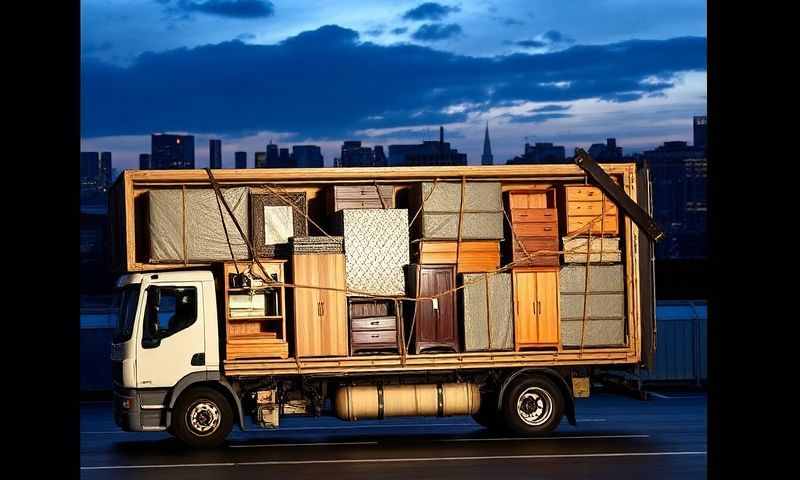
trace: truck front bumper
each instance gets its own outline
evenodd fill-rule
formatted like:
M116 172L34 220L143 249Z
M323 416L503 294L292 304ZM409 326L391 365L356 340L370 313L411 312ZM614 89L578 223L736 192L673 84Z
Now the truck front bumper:
M113 415L115 423L123 430L131 432L154 431L161 431L166 430L166 406L165 401L169 390L149 390L127 389L121 388L115 385L113 393Z

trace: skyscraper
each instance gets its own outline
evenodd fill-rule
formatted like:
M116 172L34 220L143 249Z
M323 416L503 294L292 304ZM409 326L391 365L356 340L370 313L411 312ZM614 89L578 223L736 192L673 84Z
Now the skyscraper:
M324 166L324 159L319 146L313 145L294 145L292 148L292 157L294 161L294 166L301 168L320 168Z
M440 127L439 141L425 141L421 144L411 145L389 145L389 164L392 166L420 166L459 165L467 165L467 155L464 153L459 153L457 149L452 149L449 142L444 142L444 134L443 127Z
M291 160L291 156L288 148L279 148L279 164L284 167L292 167Z
M222 169L222 163L221 140L217 139L209 139L209 165L211 169Z
M81 184L94 183L99 175L100 167L99 152L81 152L80 172Z
M108 188L111 186L112 176L112 156L111 152L102 152L100 155L100 160L98 176L98 185L103 188Z
M254 157L254 167L257 168L265 168L267 167L266 160L266 152L255 152Z
M243 151L238 151L234 153L235 157L235 169L247 169L247 152Z
M266 166L270 168L279 167L279 150L277 144L273 144L271 140L266 147Z
M383 152L382 146L377 146L373 148L362 146L361 141L356 141L350 140L344 142L341 148L341 155L338 166L343 167L356 167L379 166L386 166L386 158Z
M139 169L142 170L146 170L150 169L151 163L151 155L146 153L143 153L139 155Z
M488 120L486 124L484 143L483 152L481 159L481 165L493 165L493 156L491 151L491 147L489 135L488 124Z
M693 145L696 147L706 147L707 123L707 116L693 116Z
M565 150L564 146L559 146L549 142L536 142L532 147L529 143L525 143L525 152L522 156L518 156L506 162L508 164L537 164L566 163Z
M151 169L195 169L194 136L188 135L158 134L151 134Z

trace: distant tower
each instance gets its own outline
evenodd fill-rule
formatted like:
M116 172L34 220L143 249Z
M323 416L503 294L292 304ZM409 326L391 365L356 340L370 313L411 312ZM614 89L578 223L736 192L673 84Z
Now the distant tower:
M489 135L488 124L488 120L486 124L483 152L481 159L481 165L493 165L493 156L491 152L491 147Z

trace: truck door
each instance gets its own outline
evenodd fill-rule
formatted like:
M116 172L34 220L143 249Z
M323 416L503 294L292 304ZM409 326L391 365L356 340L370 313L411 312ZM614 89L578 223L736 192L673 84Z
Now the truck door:
M175 282L168 285L151 284L146 290L144 302L145 310L137 338L136 384L138 388L172 387L183 377L191 372L205 371L205 325L201 282Z

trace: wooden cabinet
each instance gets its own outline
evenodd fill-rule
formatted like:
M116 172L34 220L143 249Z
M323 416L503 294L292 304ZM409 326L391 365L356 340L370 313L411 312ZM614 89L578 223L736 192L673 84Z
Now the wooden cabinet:
M398 316L393 302L384 300L366 300L351 298L349 308L350 317L351 345L352 354L359 352L379 352L384 351L399 352L398 325Z
M507 202L510 212L513 234L509 231L507 246L509 257L519 265L548 266L560 265L559 254L534 255L530 258L526 257L539 250L558 251L558 241L559 231L555 189L548 188L541 190L512 190L507 193Z
M232 287L232 276L239 272L250 271L254 279L271 279L278 282L284 282L284 260L274 260L260 259L263 270L256 263L242 262L228 262L223 265L224 301L226 328L225 359L230 360L246 358L288 358L288 352L285 315L285 290L283 286L271 288L255 285L250 288Z
M394 193L394 186L390 185L334 185L329 188L327 196L328 208L329 212L336 212L343 209L380 209L384 208L389 209L395 208Z
M344 254L336 254L324 254L292 255L293 281L295 285L338 289L342 291L326 290L315 288L294 288L295 351L298 357L323 356L348 356L347 307L345 293L345 263Z
M426 300L415 302L416 313L412 310L406 322L410 327L413 319L413 333L415 340L415 353L432 350L459 351L459 339L456 315L455 291L439 297L434 301ZM455 265L423 265L411 264L407 271L409 291L412 297L426 297L452 290L455 286Z
M517 351L530 348L549 347L558 347L560 342L559 307L559 272L558 268L545 267L513 268L514 313L515 323L515 347Z
M588 235L590 231L592 235L618 236L619 232L619 217L617 207L599 188L587 185L565 185L567 231L567 235Z
M473 273L492 272L500 268L500 242L493 240L462 240L460 255L458 253L458 241L421 240L417 245L415 252L416 261L421 264L457 264L457 273Z

